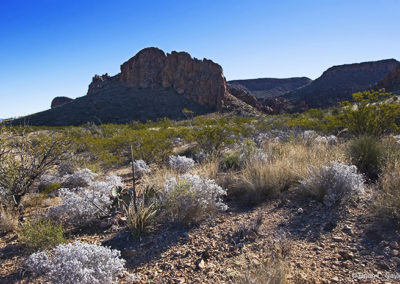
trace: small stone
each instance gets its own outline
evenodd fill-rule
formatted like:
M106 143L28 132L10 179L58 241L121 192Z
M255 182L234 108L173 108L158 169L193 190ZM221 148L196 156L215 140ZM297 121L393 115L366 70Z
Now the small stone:
M353 259L353 254L351 252L345 251L339 251L339 253L341 257L342 260L348 260Z
M382 247L384 247L388 245L389 243L386 241L382 241L378 244Z
M205 268L205 263L203 259L199 262L198 267L198 268L203 269Z
M298 208L297 213L299 214L303 214L304 210L302 208Z
M185 239L190 239L190 235L186 232L185 231L182 235L182 237L187 238Z
M339 282L339 278L336 276L335 276L331 278L331 281L334 282Z
M393 249L399 249L399 244L395 241L391 241L393 242L390 242L389 246Z
M393 249L392 251L392 255L394 256L398 256L399 255L399 251L397 249Z
M332 236L332 240L336 242L343 242L343 238L338 236L334 236L333 238Z

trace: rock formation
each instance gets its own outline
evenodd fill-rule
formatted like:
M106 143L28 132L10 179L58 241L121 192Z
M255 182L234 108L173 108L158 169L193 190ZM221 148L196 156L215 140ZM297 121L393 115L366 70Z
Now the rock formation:
M187 52L174 52L170 54L165 54L161 49L151 47L143 49L133 57L121 65L121 73L113 77L106 75L101 76L95 75L89 87L88 95L92 95L97 93L108 87L117 81L126 84L126 86L145 89L166 88L171 88L177 93L197 103L218 109L222 107L222 102L227 92L226 87L226 83L221 66L207 59L200 60L192 58Z
M326 107L334 105L341 101L351 99L353 93L372 88L380 81L388 75L400 62L393 59L384 60L354 64L349 64L331 67L323 73L320 77L304 87L300 88L282 96L295 105L294 110L302 110L307 108Z
M239 85L233 85L227 84L227 91L232 95L247 104L262 112L271 114L273 111L270 107L263 105L245 88Z
M69 103L73 101L73 99L67 97L61 96L60 97L56 97L52 100L51 105L52 110L54 108L59 107L67 103Z

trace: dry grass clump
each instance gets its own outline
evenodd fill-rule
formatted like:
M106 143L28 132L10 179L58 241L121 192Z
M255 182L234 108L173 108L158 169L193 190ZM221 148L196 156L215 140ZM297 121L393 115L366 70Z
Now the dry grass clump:
M378 189L376 193L375 205L377 209L377 213L383 216L400 221L400 160L398 157L397 159L389 163L384 167L378 183Z
M245 162L245 165L238 178L234 183L230 185L230 195L234 197L240 196L240 200L245 200L249 205L261 202L266 198L274 196L298 184L299 181L308 177L312 168L318 168L333 161L345 161L345 153L343 145L327 145L319 143L308 145L299 141L293 141L286 143L271 143L264 145L264 149L267 159L263 159L251 158Z
M234 283L243 284L270 284L291 283L288 281L289 267L287 259L290 253L290 249L291 245L287 239L283 238L276 241L274 241L270 248L271 252L268 256L264 257L260 263L259 261L253 262L246 267L243 267L239 275L235 280Z
M7 233L16 230L18 225L18 216L15 214L5 210L4 208L0 208L0 233Z

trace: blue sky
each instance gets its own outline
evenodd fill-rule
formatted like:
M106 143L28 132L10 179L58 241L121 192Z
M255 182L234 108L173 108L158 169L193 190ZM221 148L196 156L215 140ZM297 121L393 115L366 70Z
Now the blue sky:
M314 79L332 65L392 58L400 59L400 0L321 0L317 1L301 0L261 1L245 0L181 1L175 0L132 1L124 0L107 1L71 0L33 0L29 1L11 0L0 0L0 118L23 115L47 109L53 97L58 96L78 97L85 95L93 74L107 73L113 75L119 72L119 66L143 48L155 45L167 52L174 50L185 51L198 58L208 58L222 65L227 80L249 78L307 76Z

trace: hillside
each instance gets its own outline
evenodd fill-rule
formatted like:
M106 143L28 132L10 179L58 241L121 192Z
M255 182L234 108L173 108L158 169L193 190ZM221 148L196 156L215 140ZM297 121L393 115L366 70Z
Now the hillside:
M372 87L387 76L400 62L392 59L378 61L366 62L354 64L349 64L334 66L325 71L321 76L309 84L303 87L283 95L284 98L289 100L294 105L296 110L307 108L311 108L326 107L334 105L340 101L351 99L351 95L355 92L361 91Z
M241 80L236 80L228 81L229 84L236 86L242 86L249 90L257 99L266 99L280 96L296 89L304 86L310 83L312 80L306 77L296 77L292 78L286 78L282 79L272 78L245 79Z
M399 93L400 93L400 64L397 68L393 69L393 71L385 77L382 81L377 84L375 88L377 89L384 88L388 91Z

